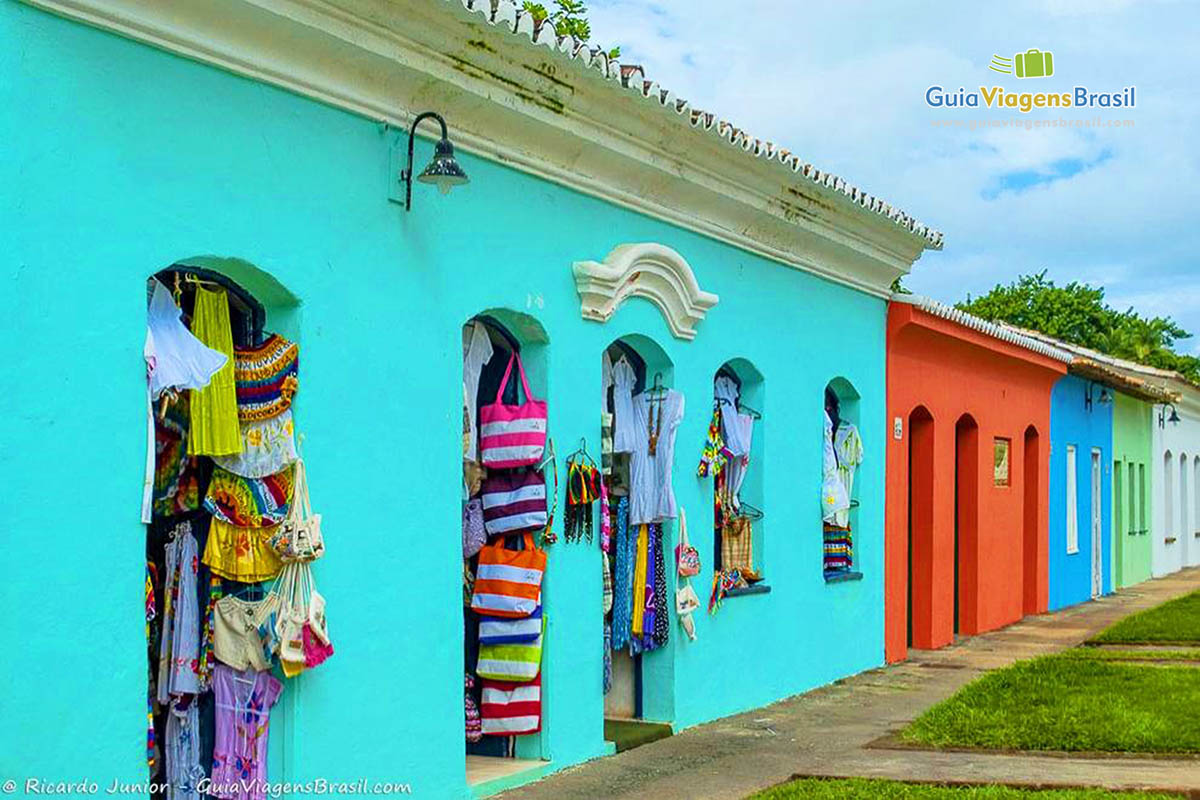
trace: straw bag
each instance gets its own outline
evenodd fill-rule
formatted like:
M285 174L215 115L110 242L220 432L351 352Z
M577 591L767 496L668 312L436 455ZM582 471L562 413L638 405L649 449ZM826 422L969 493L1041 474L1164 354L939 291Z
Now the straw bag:
M532 394L519 356L513 351L496 394L495 403L480 407L480 445L482 461L489 468L515 468L537 464L541 461L546 444L548 407L546 401L535 399ZM503 394L511 374L514 360L518 369L526 400L522 405L507 405L502 402Z
M684 510L679 508L679 543L675 549L677 564L677 570L680 577L688 577L696 575L701 571L700 557L697 549L690 545L687 533L686 518Z
M736 569L744 574L749 573L753 574L753 541L751 521L749 517L735 516L727 519L722 531L722 544L721 548L722 562L722 570L726 571Z
M297 459L295 466L295 481L292 503L287 516L270 537L269 544L283 562L305 562L315 560L323 555L325 548L321 531L321 515L312 513L307 484L305 467L303 459Z

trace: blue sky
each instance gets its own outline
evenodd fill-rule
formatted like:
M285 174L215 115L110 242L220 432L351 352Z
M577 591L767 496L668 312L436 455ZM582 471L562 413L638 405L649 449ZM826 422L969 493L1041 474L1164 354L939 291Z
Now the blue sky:
M884 198L947 234L945 251L925 253L905 283L915 291L951 302L1042 268L1059 282L1078 280L1105 287L1112 305L1172 316L1196 336L1179 344L1179 350L1200 354L1200 111L1200 71L1196 59L1200 3L1178 0L1022 0L993 4L848 0L834 5L757 0L590 0L594 43L622 46L622 62L643 64L649 77L691 102ZM1030 112L928 108L923 97L931 84L952 91L998 85L1009 91L1116 91L1136 85L1136 108ZM1130 128L975 129L933 127L933 120L1094 118L1132 120ZM1051 78L1022 80L987 69L993 55L1010 56L1031 48L1053 51L1055 74Z

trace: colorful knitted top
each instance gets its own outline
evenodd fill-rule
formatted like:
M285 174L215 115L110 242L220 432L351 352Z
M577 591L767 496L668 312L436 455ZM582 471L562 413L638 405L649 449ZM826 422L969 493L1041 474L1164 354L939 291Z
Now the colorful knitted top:
M239 419L243 422L254 422L273 418L289 408L293 397L298 388L298 345L285 339L277 334L273 334L259 347L235 350L235 377Z

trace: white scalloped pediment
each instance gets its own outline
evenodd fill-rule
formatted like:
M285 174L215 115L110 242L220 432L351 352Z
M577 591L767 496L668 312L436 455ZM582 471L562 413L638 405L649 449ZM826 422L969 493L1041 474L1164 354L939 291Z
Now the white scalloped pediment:
M674 336L688 340L695 338L697 326L719 299L717 295L701 289L688 262L672 248L657 243L636 243L617 246L603 261L580 261L573 264L574 277L581 300L581 312L584 319L606 322L627 298L635 296L647 298L660 309Z

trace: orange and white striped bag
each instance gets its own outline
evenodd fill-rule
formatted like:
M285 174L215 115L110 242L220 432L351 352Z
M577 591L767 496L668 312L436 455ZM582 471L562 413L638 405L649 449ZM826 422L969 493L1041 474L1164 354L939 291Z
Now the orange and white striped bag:
M506 550L503 536L484 546L479 552L479 560L471 606L476 612L495 617L521 618L529 616L540 605L541 587L547 557L545 551L536 548L531 531L524 534L524 550Z

